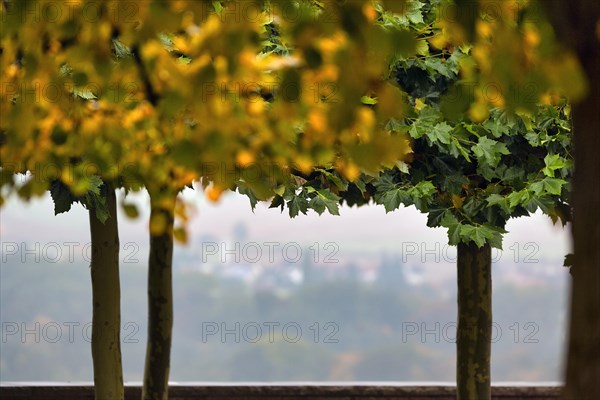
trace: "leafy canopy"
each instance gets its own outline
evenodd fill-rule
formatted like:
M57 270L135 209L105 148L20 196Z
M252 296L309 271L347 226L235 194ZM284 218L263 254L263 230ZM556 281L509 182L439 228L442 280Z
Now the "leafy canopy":
M505 224L509 218L527 215L539 209L555 220L569 220L568 196L572 171L570 106L556 94L527 92L535 101L528 104L505 97L510 88L490 84L484 79L487 73L499 73L498 67L488 65L477 55L485 49L492 51L498 40L504 46L506 23L504 19L493 22L483 11L477 19L478 33L471 44L452 45L448 36L453 26L439 15L447 11L445 2L407 2L398 14L379 7L376 23L394 29L409 29L421 44L415 56L396 55L389 65L388 80L400 86L406 94L408 105L402 118L391 117L386 123L386 128L393 132L410 136L413 156L380 173L363 173L350 180L328 167L313 170L310 174L296 173L300 177L294 180L275 197L271 206L283 207L287 203L291 217L310 209L314 193L331 192L330 201L361 205L373 200L390 212L401 206L413 206L428 215L428 227L446 227L450 244L475 242L480 247L487 243L495 247L501 247ZM521 22L512 20L522 35L513 48L527 57L542 57L531 43L531 21L527 19L530 11L524 8ZM543 77L531 64L520 79L525 80ZM376 110L380 107L377 95L363 97L363 102ZM470 99L465 90L475 81L476 85ZM513 77L497 78L493 80L506 85ZM314 211L321 213L325 210L320 204ZM333 206L325 208L337 214L338 209Z
M221 192L237 183L258 198L270 197L291 164L306 172L315 165L336 163L342 172L363 168L374 171L403 157L407 150L405 138L382 128L381 121L402 112L394 107L401 92L381 79L390 55L400 49L405 54L415 53L415 36L395 34L371 23L375 8L368 2L325 3L310 1L203 1L53 2L46 0L2 1L0 37L0 66L2 83L0 125L1 186L0 201L13 192L25 199L44 193L58 179L76 199L95 189L93 176L134 191L144 186L160 204L162 194L175 193L195 180L214 183L207 196L216 200ZM365 92L376 92L388 109L380 112L359 102ZM14 174L29 171L34 178L20 184L12 178Z

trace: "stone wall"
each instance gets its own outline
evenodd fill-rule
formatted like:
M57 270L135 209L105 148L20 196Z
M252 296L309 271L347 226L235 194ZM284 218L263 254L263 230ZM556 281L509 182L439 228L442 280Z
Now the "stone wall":
M342 400L392 399L405 400L423 400L427 399L444 400L455 400L455 388L451 386L409 386L337 385L216 385L212 386L186 385L172 385L170 389L169 396L170 400L254 400L262 399L277 400L337 399ZM36 386L13 385L3 384L0 388L0 398L19 400L29 399L42 400L94 400L93 387L89 385ZM561 388L556 386L494 386L492 392L493 399L528 399L542 400L559 399ZM141 388L137 386L126 386L126 400L138 400L141 396Z

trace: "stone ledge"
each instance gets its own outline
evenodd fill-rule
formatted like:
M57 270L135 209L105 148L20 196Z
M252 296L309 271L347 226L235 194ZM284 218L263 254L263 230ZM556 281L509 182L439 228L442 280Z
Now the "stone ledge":
M423 400L427 399L444 400L455 400L455 386L418 386L380 385L237 385L210 384L204 385L180 385L172 385L169 389L169 400L255 400L259 399L278 400L336 399L341 400L393 399L404 400ZM94 400L93 385L30 385L20 386L16 384L4 385L0 387L0 398L5 399L23 400L27 399L52 400ZM552 400L560 398L561 386L493 386L492 391L492 399ZM127 385L125 389L125 400L138 400L141 396L141 386L131 386Z

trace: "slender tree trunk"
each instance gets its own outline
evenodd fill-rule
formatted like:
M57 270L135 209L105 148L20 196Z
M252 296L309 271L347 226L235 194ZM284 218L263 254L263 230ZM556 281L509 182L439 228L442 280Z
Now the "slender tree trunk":
M173 231L173 211L157 207L153 203L151 211L151 218L166 219L166 229L160 234L151 234L150 241L150 247L148 281L148 334L142 396L143 400L166 400L168 396L168 387L173 318L172 277Z
M600 187L598 183L600 175L600 93L600 2L592 0L567 1L561 0L546 0L539 3L545 6L558 38L567 46L575 51L588 78L589 87L587 97L573 104L573 115L575 150L575 167L572 198L573 214L574 263L571 269L572 275L570 321L566 365L564 398L570 400L585 400L600 399Z
M93 306L92 329L92 353L94 374L95 400L124 399L124 393L120 341L120 291L119 268L119 243L115 191L107 183L107 193L106 198L109 217L104 224L98 220L94 209L89 210L92 249L91 264L91 273Z
M491 399L490 373L492 315L491 257L491 248L487 244L480 248L473 243L468 244L460 243L458 247L457 269L458 291L458 322L456 339L457 349L457 400L484 400Z

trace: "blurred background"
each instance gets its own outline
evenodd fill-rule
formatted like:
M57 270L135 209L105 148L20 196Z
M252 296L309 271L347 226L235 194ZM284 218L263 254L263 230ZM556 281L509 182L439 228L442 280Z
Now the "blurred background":
M386 214L382 206L341 207L341 216L311 214L290 219L287 214L260 204L253 213L246 197L230 192L216 204L207 202L199 191L188 190L182 195L195 204L187 245L176 245L174 257L174 288L175 318L170 380L230 382L249 381L453 381L455 377L456 249L447 245L446 231L426 227L426 216L411 208ZM89 225L87 211L77 204L67 213L55 216L49 195L26 204L11 198L1 211L0 319L2 326L0 349L0 381L92 381L91 338L91 306ZM561 265L570 248L569 227L553 226L549 219L539 214L509 221L502 251L493 250L494 333L492 351L492 381L559 381L562 374L562 349L565 338L569 272ZM127 195L143 211L136 221L119 214L121 251L122 323L121 336L125 381L142 381L146 331L146 266L148 251L148 198L142 193Z

